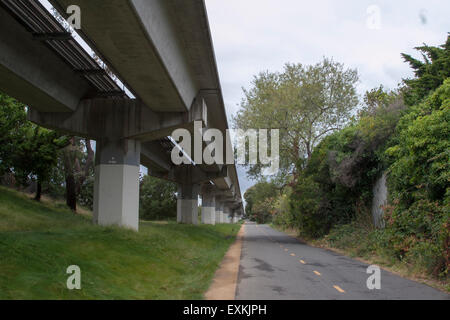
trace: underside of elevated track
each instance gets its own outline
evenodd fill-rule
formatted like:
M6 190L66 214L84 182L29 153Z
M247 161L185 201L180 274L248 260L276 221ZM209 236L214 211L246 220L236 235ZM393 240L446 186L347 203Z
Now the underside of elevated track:
M171 160L171 153L176 145L170 135L176 129L185 129L194 134L194 122L201 122L204 131L209 128L219 129L225 138L228 125L204 0L126 0L100 1L78 0L51 0L52 10L37 0L0 0L0 90L28 105L28 119L45 127L96 140L96 155L94 201L94 222L104 225L121 225L138 230L139 164L147 167L150 175L176 182L179 186L178 197L178 222L197 224L198 195L203 199L202 223L228 222L243 214L241 195L235 164L185 164L177 167ZM81 10L81 28L73 32L61 22L69 5L77 5ZM226 140L222 150L232 150L230 141Z

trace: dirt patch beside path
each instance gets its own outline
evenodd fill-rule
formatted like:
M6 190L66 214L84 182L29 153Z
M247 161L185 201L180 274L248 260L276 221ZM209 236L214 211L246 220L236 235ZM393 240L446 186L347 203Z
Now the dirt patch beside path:
M222 262L219 268L216 272L211 286L205 295L205 300L233 300L235 299L239 268L243 236L244 234L245 224L243 224L239 232L238 232L236 241L231 245Z

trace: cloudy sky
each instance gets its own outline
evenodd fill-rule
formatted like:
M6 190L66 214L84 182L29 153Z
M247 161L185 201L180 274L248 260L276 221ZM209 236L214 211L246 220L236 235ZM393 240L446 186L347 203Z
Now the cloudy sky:
M227 111L229 117L238 110L238 105L242 98L242 87L248 88L253 76L264 70L280 71L286 62L309 64L318 63L324 56L331 57L349 67L358 69L360 76L358 89L361 94L366 90L382 84L394 89L401 79L412 75L408 65L401 60L400 52L415 54L413 48L425 42L430 45L439 45L444 43L450 28L450 1L438 0L419 1L415 0L376 1L356 0L316 0L312 1L296 0L206 0L209 18ZM242 192L254 183L246 178L245 171L239 168L239 175Z

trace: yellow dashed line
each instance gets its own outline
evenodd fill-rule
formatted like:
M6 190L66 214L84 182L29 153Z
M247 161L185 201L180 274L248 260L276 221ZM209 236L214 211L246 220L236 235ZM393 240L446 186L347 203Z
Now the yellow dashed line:
M305 264L307 263L303 260L299 260L300 263Z
M289 254L292 256L295 256L295 254L293 253Z
M321 274L321 273L317 271L313 271L316 275L320 276Z
M345 291L338 286L336 285L332 286L338 291L341 293L345 293Z

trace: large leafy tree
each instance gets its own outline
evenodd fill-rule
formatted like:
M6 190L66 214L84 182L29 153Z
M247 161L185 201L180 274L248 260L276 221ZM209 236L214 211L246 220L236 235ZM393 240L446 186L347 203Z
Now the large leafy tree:
M67 138L54 131L45 129L35 125L31 124L29 128L25 132L25 136L20 141L16 141L16 149L14 153L14 169L16 175L23 184L27 183L28 178L35 179L37 183L37 188L35 200L40 200L42 191L42 184L48 180L52 170L57 165L57 159L56 155L60 149L64 147L67 143Z
M29 126L26 120L25 106L14 99L0 92L0 176L10 172L13 167L14 152L16 149L16 142L23 138L25 132Z
M26 120L26 107L12 98L0 93L0 131L1 135L0 140L0 175L9 172L15 175L18 182L24 185L30 180L37 180L37 190L35 199L40 201L42 189L42 184L48 180L51 174L52 169L56 166L57 160L56 155L60 149L64 147L67 143L66 137L54 131L42 128Z
M241 103L241 108L234 119L234 126L245 130L262 128L280 130L280 170L286 175L296 173L296 164L302 159L309 159L315 146L325 137L334 131L343 127L350 117L352 112L358 106L358 99L355 86L358 80L358 75L356 70L345 68L343 64L324 58L322 62L309 66L304 66L300 64L286 64L282 72L264 72L253 78L251 90L244 90L244 97ZM264 171L264 166L260 164L249 166L248 175L253 178L260 178Z

